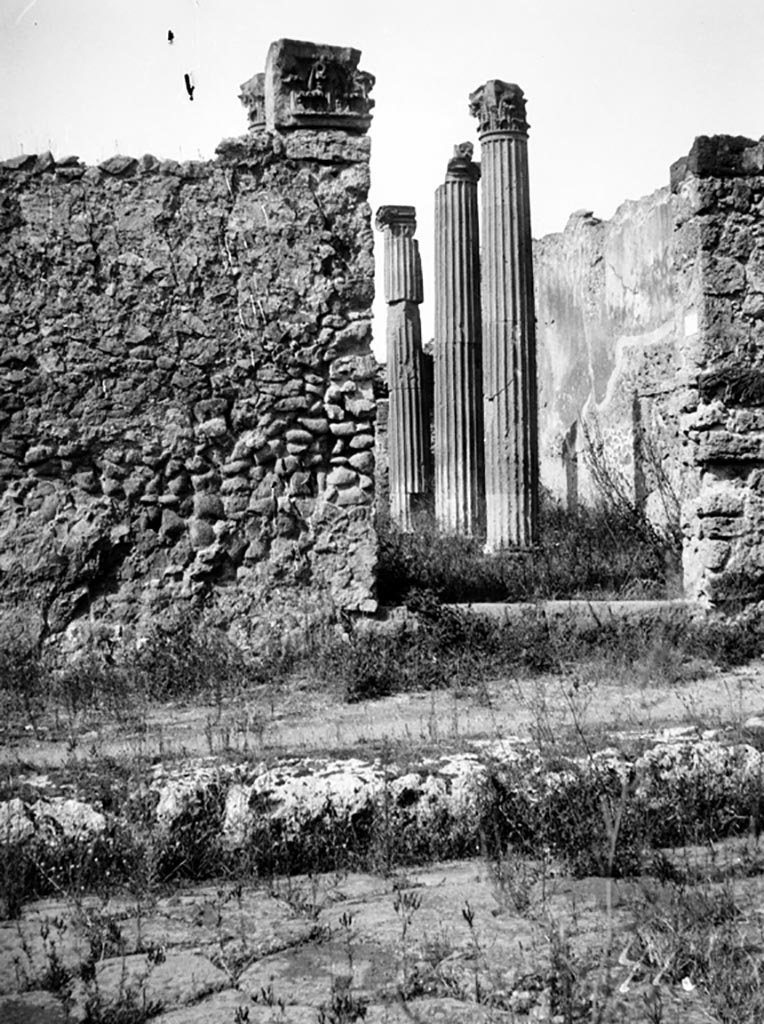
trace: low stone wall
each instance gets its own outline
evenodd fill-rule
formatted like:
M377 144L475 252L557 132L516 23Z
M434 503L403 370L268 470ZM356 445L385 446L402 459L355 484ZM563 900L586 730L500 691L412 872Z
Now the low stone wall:
M371 514L374 492L374 359L370 351L373 286L373 242L368 203L369 139L344 130L260 130L220 144L215 162L186 162L116 156L95 167L49 155L17 157L0 165L0 579L5 598L33 600L42 608L47 630L57 632L82 615L122 621L147 620L177 598L203 600L242 622L302 628L304 615L332 607L372 611L376 543Z

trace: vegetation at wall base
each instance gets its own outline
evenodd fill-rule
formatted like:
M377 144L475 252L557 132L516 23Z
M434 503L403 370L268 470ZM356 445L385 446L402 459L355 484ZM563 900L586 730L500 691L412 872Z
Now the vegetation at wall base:
M378 597L383 606L403 603L412 589L432 590L444 603L507 602L582 598L597 599L639 598L652 599L679 596L681 551L675 531L660 532L640 511L626 504L604 501L592 508L581 506L571 511L550 496L544 494L540 519L540 543L533 549L485 554L482 538L441 534L426 517L414 532L401 532L388 518L381 517L378 523L380 550L378 574Z

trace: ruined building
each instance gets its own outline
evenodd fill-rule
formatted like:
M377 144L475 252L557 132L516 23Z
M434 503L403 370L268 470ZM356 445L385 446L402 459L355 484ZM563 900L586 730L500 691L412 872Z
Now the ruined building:
M367 204L373 76L360 69L357 50L283 40L269 48L266 70L241 87L250 131L220 144L211 163L116 156L93 168L70 158L25 155L0 163L0 578L5 599L35 602L53 633L87 616L139 626L184 598L250 630L300 632L315 615L375 610L376 364L370 350L374 275L371 212ZM412 206L383 206L376 221L386 253L390 511L407 529L424 508L447 530L486 534L489 547L534 544L540 483L572 504L591 498L599 473L614 472L656 522L674 515L683 524L685 595L709 604L762 584L764 569L764 143L742 138L701 138L671 170L670 186L620 209L609 223L581 211L562 232L531 244L525 100L519 87L493 79L470 96L481 148L479 166L471 145L458 145L437 193L436 332L432 378L422 348L419 306L424 295Z
M689 155L672 165L669 185L642 200L624 204L609 223L585 211L573 214L564 232L534 242L531 262L524 97L520 88L493 80L469 98L480 125L482 169L472 166L469 149L460 146L436 195L435 510L442 529L479 534L484 499L487 547L533 544L540 482L571 506L596 499L598 489L618 490L659 525L682 529L684 596L710 607L731 599L760 597L764 587L764 159L764 141L725 136L697 138ZM482 177L480 274L476 270L477 220L474 193Z

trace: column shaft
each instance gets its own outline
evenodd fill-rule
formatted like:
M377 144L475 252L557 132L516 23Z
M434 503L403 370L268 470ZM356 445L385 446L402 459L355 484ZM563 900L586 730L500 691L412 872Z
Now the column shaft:
M468 534L479 533L483 529L484 489L483 420L481 366L481 320L477 181L479 170L461 146L450 164L446 182L436 190L435 221L435 334L434 357L435 512L440 527L449 532Z
M486 503L486 545L491 550L511 545L530 546L538 539L538 440L535 323L525 107L522 91L503 82L490 82L471 97L473 111L481 120L483 257L482 261L483 361Z
M416 512L426 506L430 485L430 463L429 420L423 384L423 361L419 304L422 300L421 267L417 243L413 236L415 229L415 213L412 207L381 207L377 214L377 225L385 234L385 297L387 301L387 371L389 391L388 438L390 507L391 518L404 530L413 530Z

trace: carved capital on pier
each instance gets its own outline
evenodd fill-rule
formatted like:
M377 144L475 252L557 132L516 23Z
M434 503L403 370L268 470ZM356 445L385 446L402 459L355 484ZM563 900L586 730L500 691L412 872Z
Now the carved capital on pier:
M287 39L282 39L272 44L268 54L266 76L266 114L268 126L276 129L311 128L319 129L334 128L363 133L370 125L374 101L369 95L376 81L373 75L358 68L360 51L347 47L339 47Z

